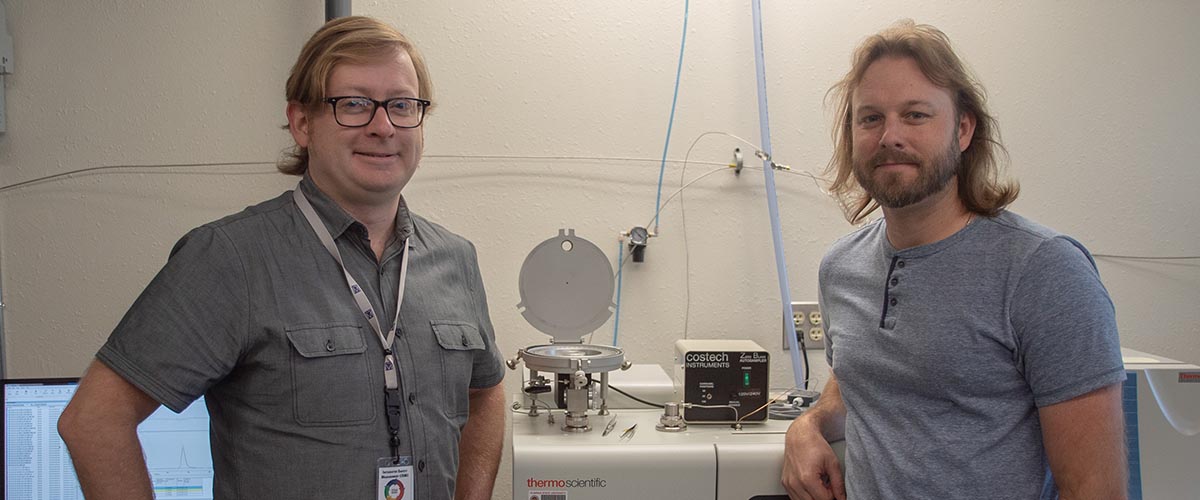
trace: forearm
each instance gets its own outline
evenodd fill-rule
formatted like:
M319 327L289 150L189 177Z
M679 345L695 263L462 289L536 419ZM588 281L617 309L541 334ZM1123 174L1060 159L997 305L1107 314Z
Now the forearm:
M1127 497L1127 466L1120 384L1115 384L1062 403L1040 408L1039 413L1043 429L1043 438L1051 470L1062 500L1070 500L1100 498L1121 500Z
M498 384L491 388L476 390L471 394L468 420L462 431L459 450L459 467L457 475L455 498L459 500L486 500L491 498L497 472L502 453L505 430L505 412L503 384Z
M814 405L797 419L800 423L814 426L828 442L838 441L844 439L846 410L836 378L831 375L820 397Z
M137 425L159 406L157 402L129 384L101 363L93 362L81 382L73 398L59 419L58 430L67 446L85 497L91 500L152 500L153 492L137 431Z
M93 428L92 432L79 433L67 442L74 467L85 498L92 500L153 500L153 491L150 478L145 464L141 447L134 427L133 429L107 429ZM102 438L94 438L89 436L105 436Z

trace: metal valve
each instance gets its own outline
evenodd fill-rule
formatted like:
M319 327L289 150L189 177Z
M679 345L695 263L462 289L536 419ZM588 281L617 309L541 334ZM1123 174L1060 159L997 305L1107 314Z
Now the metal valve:
M571 383L570 385L572 389L583 389L589 385L586 374L581 370L573 373L571 379Z
M664 404L664 413L660 418L660 423L656 425L656 429L663 432L679 432L686 430L687 426L680 414L679 403L673 402L669 402Z

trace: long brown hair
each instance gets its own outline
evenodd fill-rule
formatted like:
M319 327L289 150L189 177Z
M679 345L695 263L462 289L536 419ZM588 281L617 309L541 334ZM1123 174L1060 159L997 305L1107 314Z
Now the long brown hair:
M968 210L979 215L993 216L1017 198L1019 187L1015 181L1001 177L999 156L1008 157L1001 141L996 120L987 112L985 90L953 51L948 36L933 26L916 24L911 20L902 20L885 30L866 39L854 52L850 72L830 89L827 98L835 101L835 125L833 129L834 152L825 174L836 173L829 190L838 200L848 220L856 225L880 207L862 188L853 175L852 106L853 94L869 66L878 59L890 56L912 58L931 82L950 91L954 97L956 114L968 113L975 117L976 125L971 142L962 153L957 176L958 194Z

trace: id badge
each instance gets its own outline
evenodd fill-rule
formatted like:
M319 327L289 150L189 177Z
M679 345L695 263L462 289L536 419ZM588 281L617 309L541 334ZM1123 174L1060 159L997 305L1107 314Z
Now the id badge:
M377 463L378 500L414 500L413 483L413 469L411 456L402 456L397 459L393 457L380 458Z

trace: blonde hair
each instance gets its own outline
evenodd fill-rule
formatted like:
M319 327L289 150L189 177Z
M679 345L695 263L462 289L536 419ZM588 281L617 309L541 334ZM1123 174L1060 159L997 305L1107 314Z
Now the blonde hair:
M297 103L311 111L317 110L325 97L328 78L336 66L344 62L359 64L374 62L392 57L399 51L405 51L412 60L418 79L418 97L432 101L432 87L427 66L421 54L408 38L390 25L369 17L349 16L331 20L313 34L301 51L286 82L285 93L287 101ZM277 167L281 172L291 175L303 175L308 169L308 150L296 145L285 152ZM425 113L432 111L432 103Z
M826 99L835 99L835 124L833 130L834 152L825 174L836 173L829 190L838 200L848 220L856 225L880 207L862 188L853 175L852 102L854 92L871 64L884 57L901 57L914 59L927 79L936 85L949 90L953 97L957 116L972 115L976 121L973 138L962 154L957 176L958 195L970 212L992 217L1017 198L1019 187L1015 181L1001 178L999 156L1008 155L1000 141L999 129L995 120L986 110L986 92L954 52L947 35L933 26L916 24L911 20L902 20L887 29L866 39L853 53L851 70L830 89Z

